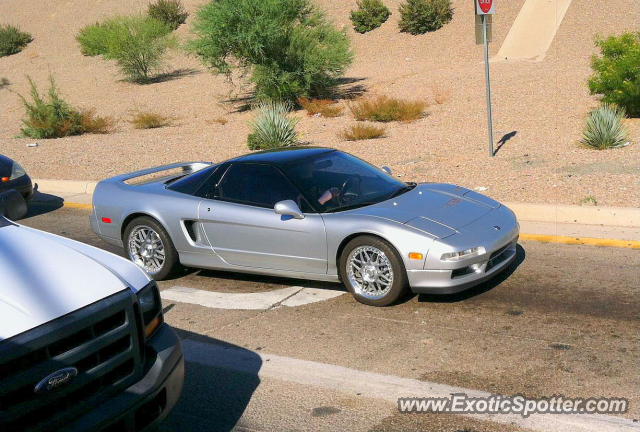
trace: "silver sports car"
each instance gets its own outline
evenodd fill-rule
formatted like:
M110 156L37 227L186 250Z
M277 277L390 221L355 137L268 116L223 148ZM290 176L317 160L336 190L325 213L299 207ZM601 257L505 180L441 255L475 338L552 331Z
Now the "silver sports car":
M167 278L180 263L185 266L328 281L342 281L357 300L368 305L383 306L396 302L408 289L416 293L454 293L480 283L501 271L515 258L519 227L514 213L496 201L468 189L448 184L426 183L404 183L391 176L388 169L377 168L349 154L334 149L305 147L253 153L220 163L182 163L153 168L111 178L99 183L94 193L91 223L93 230L107 242L124 247L129 258L157 279Z

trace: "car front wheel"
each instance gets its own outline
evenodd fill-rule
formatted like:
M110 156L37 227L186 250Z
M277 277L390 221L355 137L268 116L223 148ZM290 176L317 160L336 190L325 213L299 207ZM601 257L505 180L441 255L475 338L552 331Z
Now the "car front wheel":
M156 280L161 280L169 277L174 270L178 263L178 258L177 253L169 236L162 226L152 218L144 216L136 218L128 224L124 232L123 241L127 255L129 259L147 272L150 276Z
M393 304L406 294L408 287L408 283L405 268L395 249L385 241L377 237L364 235L351 240L345 247L339 261L339 270L342 281L358 301L364 304L375 306L387 306Z

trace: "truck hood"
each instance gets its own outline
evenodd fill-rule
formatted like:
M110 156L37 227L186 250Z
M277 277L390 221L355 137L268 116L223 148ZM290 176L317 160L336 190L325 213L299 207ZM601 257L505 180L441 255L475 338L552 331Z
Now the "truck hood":
M417 185L414 189L395 198L369 206L358 209L357 214L381 217L414 227L436 238L443 238L456 233L462 228L474 222L493 210L500 207L500 203L492 199L465 188L449 184L436 184L427 183Z
M0 341L11 337L72 312L118 292L128 288L136 291L146 285L150 279L138 267L120 257L93 247L61 237L12 223L0 216L0 317Z

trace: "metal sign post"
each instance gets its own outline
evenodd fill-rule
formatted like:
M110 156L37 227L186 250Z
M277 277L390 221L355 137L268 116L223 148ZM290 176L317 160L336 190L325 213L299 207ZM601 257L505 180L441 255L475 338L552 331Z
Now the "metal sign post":
M486 84L487 113L488 121L489 151L490 158L494 156L493 116L492 111L492 100L490 76L489 49L489 33L490 15L495 14L495 0L474 0L476 7L476 14L479 15L482 21L482 39L484 47L485 74Z

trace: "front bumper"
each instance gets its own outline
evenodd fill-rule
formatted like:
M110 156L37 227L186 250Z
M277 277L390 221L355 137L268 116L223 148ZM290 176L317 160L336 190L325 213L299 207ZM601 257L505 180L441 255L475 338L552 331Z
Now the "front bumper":
M150 430L157 426L168 414L176 404L181 394L184 380L184 361L180 341L174 330L164 323L147 343L147 358L153 358L146 374L141 380L64 428L65 431L73 432L88 431L113 432L138 432Z
M495 256L488 258L493 254L487 254L484 259L474 259L473 262L463 263L463 266L457 269L437 270L408 270L407 272L410 286L412 291L417 294L450 294L457 293L472 287L490 279L502 271L506 269L509 264L515 260L517 253L517 238L508 243L507 245L494 251ZM469 266L474 265L473 269ZM468 272L464 271L468 268Z

